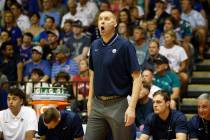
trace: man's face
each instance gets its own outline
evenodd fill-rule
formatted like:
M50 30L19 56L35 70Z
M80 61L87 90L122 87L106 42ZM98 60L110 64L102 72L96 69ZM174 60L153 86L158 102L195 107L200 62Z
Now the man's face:
M42 56L39 52L33 50L32 53L32 61L35 62L39 62L41 60Z
M7 100L8 108L13 112L18 112L19 109L20 111L21 106L23 103L23 99L22 99L19 97L14 95L8 94Z
M45 28L50 29L52 29L54 25L53 21L51 20L53 19L47 18L46 18L45 22L45 26L44 24Z
M188 11L191 7L189 0L182 0L181 6L183 11L184 12Z
M60 62L62 62L66 57L64 53L65 52L58 52L60 53L56 53L56 60Z
M82 27L73 26L72 30L74 34L79 35L81 34L83 30L82 31Z
M157 95L153 97L153 107L154 113L159 114L163 113L168 110L170 106L170 102L168 100L167 103L161 95Z
M144 34L142 30L138 29L134 29L133 36L134 41L137 41L144 38Z
M31 45L32 41L32 38L30 36L24 35L23 38L23 44L27 45Z
M153 80L153 76L152 72L148 70L144 70L142 74L143 81L145 84L149 84L150 85L151 84Z
M50 0L43 0L43 8L44 10L48 10L52 8L52 1Z
M171 12L171 16L177 21L181 20L180 19L180 11L179 13L178 9L173 9Z
M52 34L48 34L48 43L51 44L52 44L58 41L58 37L56 35Z
M98 21L98 25L101 36L111 35L109 34L112 33L116 30L115 29L116 25L117 26L116 18L115 17L111 12L105 11L106 12L102 12L99 16Z
M31 76L32 81L36 83L40 82L41 78L39 75L40 74L34 73L32 73Z
M14 50L12 45L8 45L7 47L6 45L6 48L4 52L4 55L9 58L13 57Z
M5 23L12 23L13 21L13 14L8 12L9 13L5 13L4 18Z
M159 52L159 48L157 43L153 42L152 41L149 45L149 50L148 48L149 54L150 56L154 56L158 54Z
M198 114L201 118L206 119L208 118L209 120L210 116L210 101L209 101L206 99L199 99L198 102Z

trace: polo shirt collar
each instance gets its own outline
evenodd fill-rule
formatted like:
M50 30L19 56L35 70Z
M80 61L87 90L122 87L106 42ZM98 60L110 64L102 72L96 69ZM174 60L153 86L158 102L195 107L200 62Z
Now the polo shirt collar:
M105 43L103 40L104 39L101 39L102 41L103 46L105 46L112 45L115 40L117 39L118 35L116 32L112 37L108 42L109 43Z
M12 119L17 120L19 120L22 116L22 106L19 112L16 116L12 113L10 109L9 108L9 112L10 114Z

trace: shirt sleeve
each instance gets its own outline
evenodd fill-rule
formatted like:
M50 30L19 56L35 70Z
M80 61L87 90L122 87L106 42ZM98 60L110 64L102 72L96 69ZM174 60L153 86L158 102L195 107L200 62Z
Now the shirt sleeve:
M153 113L151 114L149 114L145 121L144 125L143 134L149 135L150 137L151 133L152 125L151 126L152 123Z
M50 78L51 72L50 65L48 61L45 61L45 66L43 71L45 75L49 76Z
M186 133L186 135L188 131L187 126L187 122L186 117L182 114L178 115L178 116L176 120L176 125L175 132L178 133Z
M27 120L27 124L26 131L33 130L37 131L38 130L38 126L37 123L38 125L37 118L36 114L34 110L30 108L29 112L28 113L29 116L28 117L26 120Z

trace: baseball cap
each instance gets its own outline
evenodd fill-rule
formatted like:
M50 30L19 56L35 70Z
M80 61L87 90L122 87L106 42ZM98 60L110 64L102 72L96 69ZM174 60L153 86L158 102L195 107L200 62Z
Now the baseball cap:
M83 27L82 22L79 20L77 20L73 22L72 25L72 26L77 27L81 27L79 28Z
M69 55L69 48L68 48L64 45L61 45L57 46L57 47L54 51L53 49L53 53L57 54L58 53L63 53L67 55Z
M163 55L159 55L154 59L154 63L159 64L168 64L169 63L168 59L164 56Z
M53 35L58 37L59 35L59 33L55 31L48 31L50 30L46 31L47 36L48 35L50 34L54 34Z
M41 46L34 46L32 49L32 51L36 51L40 53L41 54L43 54L43 51Z

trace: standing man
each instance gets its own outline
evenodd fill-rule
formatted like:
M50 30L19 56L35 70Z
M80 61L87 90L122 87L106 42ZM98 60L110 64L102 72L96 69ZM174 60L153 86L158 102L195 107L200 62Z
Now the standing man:
M173 139L180 140L186 140L187 138L187 122L186 118L183 113L180 112L176 110L171 110L170 107L170 98L167 93L168 92L162 91L158 91L154 93L153 98L153 107L154 113L151 114L147 116L146 120L145 120L143 133L140 138L139 140L149 140L149 139L152 135L152 139L155 140L161 140L159 139L169 140Z
M206 93L202 93L198 98L198 115L196 115L190 120L188 125L189 131L189 136L190 140L209 140L210 138L210 94Z
M4 139L5 140L32 140L34 137L35 131L37 131L37 124L38 124L36 115L35 111L31 108L26 106L23 106L26 101L26 94L21 91L21 90L17 88L12 88L8 93L7 101L8 109L7 109L0 111L0 140Z
M125 40L115 33L115 29L117 25L116 18L112 12L108 11L105 11L99 14L98 25L100 33L102 38L94 41L91 48L90 53L90 60L89 58L91 72L90 73L90 85L88 101L87 105L89 118L87 123L86 140L105 140L110 127L112 132L113 138L115 140L132 140L131 130L131 126L134 122L135 118L135 111L136 105L139 95L142 84L141 80L140 69L136 55L135 48L129 41ZM131 93L131 100L128 106L127 97Z
M60 111L55 108L51 107L47 109L46 109L44 113L40 116L38 126L38 133L41 137L41 140L83 140L83 136L84 134L82 126L82 122L79 116L73 112L63 110L61 111Z

